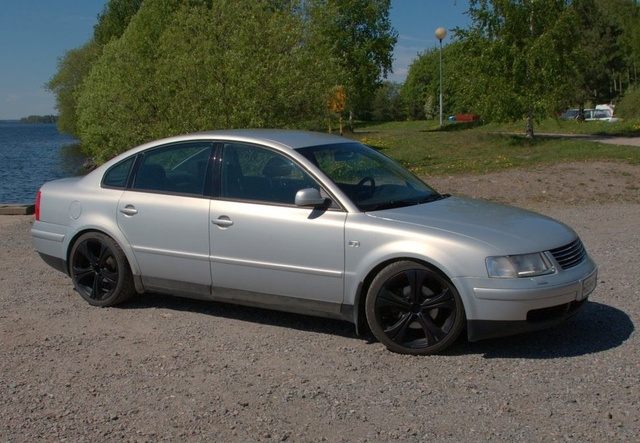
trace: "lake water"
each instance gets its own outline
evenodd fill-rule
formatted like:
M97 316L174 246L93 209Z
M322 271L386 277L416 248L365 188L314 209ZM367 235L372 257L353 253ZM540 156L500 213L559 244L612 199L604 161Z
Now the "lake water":
M67 134L60 134L54 124L24 124L14 121L0 121L0 204L33 204L39 187L47 181L76 175L86 158L79 152L78 140Z

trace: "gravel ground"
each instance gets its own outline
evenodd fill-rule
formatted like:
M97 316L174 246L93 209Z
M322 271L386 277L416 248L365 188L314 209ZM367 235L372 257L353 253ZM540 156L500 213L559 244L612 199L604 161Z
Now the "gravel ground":
M32 216L0 216L0 442L154 442L158 441L231 442L343 442L435 441L456 442L501 441L637 442L640 434L639 340L634 325L640 321L640 228L640 167L617 163L575 163L531 170L515 170L480 176L444 177L428 179L439 190L507 202L540 211L566 222L577 230L600 268L599 285L583 313L553 330L473 343L461 338L446 354L427 358L391 354L379 343L356 337L349 323L157 295L142 296L118 308L91 308L73 291L70 279L46 266L34 252L29 235Z

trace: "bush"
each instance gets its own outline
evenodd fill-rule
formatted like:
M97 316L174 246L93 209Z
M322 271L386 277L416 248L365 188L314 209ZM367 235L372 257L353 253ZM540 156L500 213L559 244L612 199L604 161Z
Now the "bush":
M636 118L640 118L640 86L633 86L628 89L623 97L619 102L616 107L616 116L626 119Z

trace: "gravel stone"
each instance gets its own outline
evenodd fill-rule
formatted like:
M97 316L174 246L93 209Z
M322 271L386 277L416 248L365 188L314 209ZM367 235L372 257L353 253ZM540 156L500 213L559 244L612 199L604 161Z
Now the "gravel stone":
M484 175L426 178L440 191L511 203L555 217L576 229L599 267L599 285L582 314L554 329L469 344L463 336L442 356L416 357L392 354L379 343L356 337L353 326L344 322L153 294L142 296L115 308L95 308L83 302L66 276L48 267L34 251L29 232L33 216L0 216L0 442L278 442L480 442L633 442L640 436L639 340L634 325L640 321L640 167L616 162L591 162L512 170Z

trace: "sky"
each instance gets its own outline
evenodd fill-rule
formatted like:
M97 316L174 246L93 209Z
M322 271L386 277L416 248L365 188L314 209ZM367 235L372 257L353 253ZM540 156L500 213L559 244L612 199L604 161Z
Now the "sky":
M98 17L109 0L0 0L0 120L18 119L31 115L44 115L57 114L54 95L43 87L56 73L58 60L69 50L80 47L90 39ZM390 16L392 26L399 32L398 40L394 52L394 71L387 79L402 83L406 77L407 68L420 52L439 45L434 33L436 28L444 27L449 31L442 44L447 44L455 27L464 27L468 25L468 18L465 13L468 8L468 0L392 0Z

